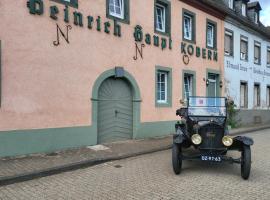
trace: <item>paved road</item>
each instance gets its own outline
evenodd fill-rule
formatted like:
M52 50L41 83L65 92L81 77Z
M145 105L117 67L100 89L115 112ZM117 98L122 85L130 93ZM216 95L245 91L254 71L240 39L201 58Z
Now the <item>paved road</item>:
M47 199L51 200L56 199L103 199L122 199L127 200L132 199L147 200L186 199L235 199L239 200L248 199L260 199L270 200L270 129L257 132L248 135L253 137L255 141L255 145L252 150L253 156L252 172L249 181L242 180L240 176L240 167L237 165L223 164L225 165L210 164L198 162L185 162L182 174L178 176L174 175L171 164L171 151L164 151L123 160L108 163L88 168L25 182L7 186L0 188L0 200L12 199L32 200ZM240 155L236 151L233 155Z

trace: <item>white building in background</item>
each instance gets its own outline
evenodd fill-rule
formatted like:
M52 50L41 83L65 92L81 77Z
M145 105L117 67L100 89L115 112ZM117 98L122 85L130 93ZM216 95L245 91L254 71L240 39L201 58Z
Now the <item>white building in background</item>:
M227 7L228 16L225 21L225 33L224 40L225 42L224 49L225 85L225 92L227 96L232 98L237 106L241 110L240 114L242 119L242 124L266 122L270 120L270 38L270 34L265 27L260 21L260 13L261 7L259 2L249 2L249 0L223 0Z

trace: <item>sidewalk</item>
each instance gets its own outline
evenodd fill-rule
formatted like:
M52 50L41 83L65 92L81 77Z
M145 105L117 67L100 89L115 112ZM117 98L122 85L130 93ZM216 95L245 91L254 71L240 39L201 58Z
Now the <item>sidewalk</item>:
M165 150L171 148L172 140L172 135L161 138L138 140L132 140L88 147L57 152L49 154L37 154L23 157L5 158L0 159L0 186L33 179L55 174L87 167L106 162L140 155ZM233 135L242 134L259 130L270 128L270 125L266 125L262 126L255 126L247 128L234 129L229 133Z

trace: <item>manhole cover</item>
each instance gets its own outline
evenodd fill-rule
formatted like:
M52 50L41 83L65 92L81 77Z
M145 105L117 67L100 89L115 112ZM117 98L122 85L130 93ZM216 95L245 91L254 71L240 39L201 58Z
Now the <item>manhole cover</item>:
M122 168L122 166L120 165L116 165L113 167L118 168Z

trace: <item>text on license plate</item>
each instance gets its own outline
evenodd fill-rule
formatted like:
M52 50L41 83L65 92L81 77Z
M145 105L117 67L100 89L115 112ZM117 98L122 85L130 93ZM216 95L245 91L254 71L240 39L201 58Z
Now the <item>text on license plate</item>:
M220 156L201 156L201 160L203 161L207 161L220 162L222 161Z

